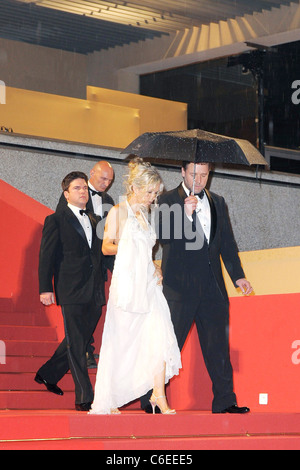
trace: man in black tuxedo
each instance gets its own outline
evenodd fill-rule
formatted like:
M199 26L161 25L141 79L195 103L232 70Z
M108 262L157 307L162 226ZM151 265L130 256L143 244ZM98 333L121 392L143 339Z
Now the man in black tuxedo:
M114 204L112 197L107 192L107 190L113 182L114 176L113 168L109 162L102 160L94 165L90 172L90 177L88 182L89 190L89 199L87 203L87 209L102 218L105 218L110 209ZM57 212L66 206L67 202L63 194L62 194L56 209Z
M209 192L206 188L210 170L210 164L196 164L184 162L182 166L183 183L178 187L162 195L159 200L158 237L163 246L162 265L164 294L168 302L175 331L180 349L182 349L193 322L195 321L205 363L212 381L214 397L212 407L213 413L246 413L250 410L246 407L238 407L233 388L233 374L229 352L229 303L221 268L221 257L234 284L241 289L244 294L250 294L253 288L246 279L239 258L224 199L216 194ZM147 395L141 399L141 406L147 411Z
M110 163L104 160L101 160L94 165L90 172L90 177L88 182L89 190L89 199L87 203L87 209L101 218L100 220L105 219L111 207L114 206L114 202L111 196L107 192L107 190L113 182L114 176L114 172ZM94 354L94 338L92 336L87 347L87 363L89 369L97 368L97 365ZM103 264L105 280L107 277L107 268L111 271L113 270L114 261L114 257L110 256L104 257ZM66 207L67 201L63 193L56 208L57 212Z
M63 179L62 186L67 205L59 211L47 217L45 221L40 249L39 272L40 300L46 306L55 302L54 291L57 304L61 306L65 329L65 338L49 361L40 368L35 378L38 383L45 385L48 390L59 395L64 394L57 384L70 368L75 385L75 406L78 411L89 411L93 398L93 390L89 377L86 359L87 346L101 315L102 307L105 303L105 298L103 268L103 255L101 249L101 241L96 234L96 225L99 218L85 210L89 199L88 184L88 177L83 172L72 172Z

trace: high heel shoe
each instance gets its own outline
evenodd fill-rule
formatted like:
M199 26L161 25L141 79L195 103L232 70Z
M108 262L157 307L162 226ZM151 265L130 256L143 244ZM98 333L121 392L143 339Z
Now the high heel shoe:
M176 411L173 409L168 408L168 409L164 411L158 403L158 400L161 398L166 398L166 395L157 397L153 394L152 395L149 401L150 401L151 407L152 405L153 414L155 414L155 409L156 405L160 410L162 415L163 414L168 414L172 415L176 414Z

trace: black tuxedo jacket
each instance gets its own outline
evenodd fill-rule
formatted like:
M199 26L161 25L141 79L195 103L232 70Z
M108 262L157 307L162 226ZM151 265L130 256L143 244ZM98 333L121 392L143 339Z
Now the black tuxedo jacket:
M40 249L39 262L39 287L40 293L49 292L53 292L53 279L57 305L74 304L81 304L88 303L94 294L97 305L105 305L104 280L102 261L101 241L96 235L96 225L97 221L96 216L90 217L93 230L93 236L92 247L90 248L83 229L80 223L69 207L67 206L59 211L47 217L44 226Z
M102 230L98 231L98 235L100 236L104 230L104 219L106 218L109 211L114 205L114 202L111 196L107 193L103 191L102 195L103 217L96 216L98 222L101 222L102 226ZM106 281L107 279L107 268L112 272L114 266L115 256L103 256L102 262L104 267L103 273ZM62 193L55 212L59 212L64 209L67 205L67 201L63 193ZM94 209L92 201L91 189L89 187L89 199L87 203L86 208L88 210L92 213L94 213ZM102 247L102 242L101 246Z
M164 292L168 300L191 301L199 296L209 269L211 269L218 288L227 303L228 297L222 273L221 258L233 282L245 277L241 264L233 234L224 198L205 189L209 201L211 210L211 230L209 243L206 241L201 227L203 242L198 250L187 249L191 246L190 229L186 238L186 227L190 227L192 223L185 214L184 207L184 201L187 196L181 184L179 187L160 196L159 200L160 214L158 228L158 237L163 246L162 267L164 282ZM162 229L164 222L164 213L161 209L165 203L168 207L177 207L175 216L171 215L169 236L165 236ZM177 237L181 230L182 236Z

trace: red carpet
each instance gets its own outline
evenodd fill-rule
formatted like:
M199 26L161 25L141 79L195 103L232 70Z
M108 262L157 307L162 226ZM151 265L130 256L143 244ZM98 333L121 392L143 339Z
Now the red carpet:
M35 383L34 378L36 371L53 353L64 335L63 324L60 309L55 306L46 309L39 303L37 274L39 249L43 220L51 211L0 180L1 193L1 213L9 228L1 232L0 238L2 247L0 295L0 449L80 449L135 450L254 449L300 449L300 404L299 397L300 375L298 370L300 366L299 313L300 294L264 296L231 299L231 355L233 364L235 386L240 406L249 405L253 413L244 416L222 415L212 415L210 411L212 398L211 384L204 366L195 328L193 328L183 351L183 369L167 389L171 406L179 410L176 416L149 416L138 410L138 404L129 405L121 416L91 416L74 411L74 387L71 375L67 374L59 384L65 393L63 397L56 396L45 391L44 387ZM103 315L95 335L96 351L100 349L101 333L104 319ZM260 393L268 394L268 405L259 404ZM92 384L95 380L95 371L91 371Z
M114 416L90 416L85 413L52 410L48 411L0 411L0 450L100 450L172 450L176 451L201 450L296 450L300 448L300 415L264 413L250 414L246 416L214 415L208 412L180 412L175 416L158 416L146 415L141 412L125 411L122 415Z
M6 347L5 363L0 363L0 450L52 450L99 449L108 450L175 450L173 451L232 449L300 449L300 413L251 413L247 415L214 415L207 411L178 411L177 416L153 416L134 409L139 404L133 404L119 416L92 416L74 411L74 387L71 375L67 374L59 384L65 392L63 397L57 396L46 391L44 387L35 383L34 378L37 369L54 351L58 343L56 328L50 325L46 317L39 314L9 312L9 302L0 300L0 336ZM95 369L89 373L93 384L95 380Z

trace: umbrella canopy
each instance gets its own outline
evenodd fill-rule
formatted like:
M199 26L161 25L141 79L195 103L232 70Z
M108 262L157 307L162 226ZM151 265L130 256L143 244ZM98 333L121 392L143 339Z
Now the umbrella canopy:
M167 132L144 133L127 146L121 153L126 155L133 154L145 158L152 158L166 160L190 161L195 163L199 163L203 162L239 164L246 165L267 165L267 161L263 157L259 151L249 142L245 140L228 137L212 133L198 129L190 130Z

